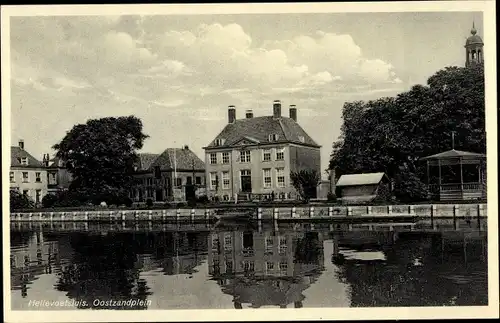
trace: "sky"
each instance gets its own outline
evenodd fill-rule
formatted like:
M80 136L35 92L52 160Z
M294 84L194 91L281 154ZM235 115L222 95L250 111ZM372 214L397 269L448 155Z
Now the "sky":
M27 150L40 160L44 153L55 154L51 147L60 141L73 126L94 118L134 115L142 120L147 139L141 152L160 153L166 148L188 146L204 160L203 147L209 144L227 123L227 107L235 104L237 118L243 118L246 109L252 109L255 116L272 115L272 100L282 100L282 114L288 117L288 105L297 105L298 122L321 147L322 170L327 168L332 144L340 135L342 108L345 102L368 100L397 95L415 84L425 84L428 77L446 66L463 66L465 61L464 45L474 21L479 36L483 36L482 12L402 12L395 13L247 14L212 15L62 16L11 17L11 136L12 146L23 138Z

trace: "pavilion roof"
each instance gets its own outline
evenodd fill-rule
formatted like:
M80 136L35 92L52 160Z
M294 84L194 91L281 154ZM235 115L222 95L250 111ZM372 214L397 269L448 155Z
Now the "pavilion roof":
M485 154L470 152L462 151L453 149L444 152L421 158L421 160L442 160L459 158L466 159L481 159L486 158Z

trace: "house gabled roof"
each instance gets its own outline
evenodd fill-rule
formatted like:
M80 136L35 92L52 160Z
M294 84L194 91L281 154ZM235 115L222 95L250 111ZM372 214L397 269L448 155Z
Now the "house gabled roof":
M43 167L42 163L30 154L30 153L23 149L18 146L11 146L11 167L35 167L33 168ZM22 165L21 161L23 157L28 159L28 165Z
M337 182L336 186L340 187L345 186L371 185L379 184L386 175L382 171L377 173L373 173L353 174L342 175Z
M154 162L159 155L160 154L146 153L142 153L138 154L138 162L136 166L137 166L139 170L148 170L153 162Z
M142 153L139 154L139 161L137 170L141 171L152 170L154 167L159 166L161 170L171 170L178 169L189 170L193 169L197 170L201 170L205 169L205 163L193 152L187 148L168 148L160 154Z
M428 160L447 159L456 158L471 159L475 159L486 158L486 155L484 154L469 152L452 149L444 152L421 158L421 160Z
M269 135L278 135L278 139L272 143L294 143L316 147L320 147L304 130L299 124L292 119L285 117L275 118L272 116L263 116L261 117L256 117L236 120L232 123L227 124L211 143L205 148L226 147L231 147L235 145L243 139L245 139L262 144L269 143ZM222 139L223 145L216 145L217 139Z

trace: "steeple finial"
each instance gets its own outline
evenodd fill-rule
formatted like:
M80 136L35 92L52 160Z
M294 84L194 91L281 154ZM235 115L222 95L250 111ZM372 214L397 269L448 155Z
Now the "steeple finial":
M475 22L473 19L473 25L471 30L471 34L474 35L478 32L477 31L475 27Z

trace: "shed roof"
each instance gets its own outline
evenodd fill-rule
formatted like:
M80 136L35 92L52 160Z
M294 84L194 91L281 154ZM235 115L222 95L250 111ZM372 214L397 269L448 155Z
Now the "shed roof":
M142 153L139 154L139 159L137 167L137 170L146 171L151 169L156 166L159 166L163 170L174 170L174 168L181 169L192 169L201 170L205 168L204 162L193 152L189 148L185 147L186 148L168 148L160 154Z
M485 154L470 152L462 151L453 149L444 152L421 158L421 160L430 160L435 159L433 160L442 159L462 158L465 159L476 159L485 158L486 156Z
M384 177L386 173L380 172L376 173L351 174L343 175L340 177L336 185L337 186L350 186L365 185L369 185L378 184Z

